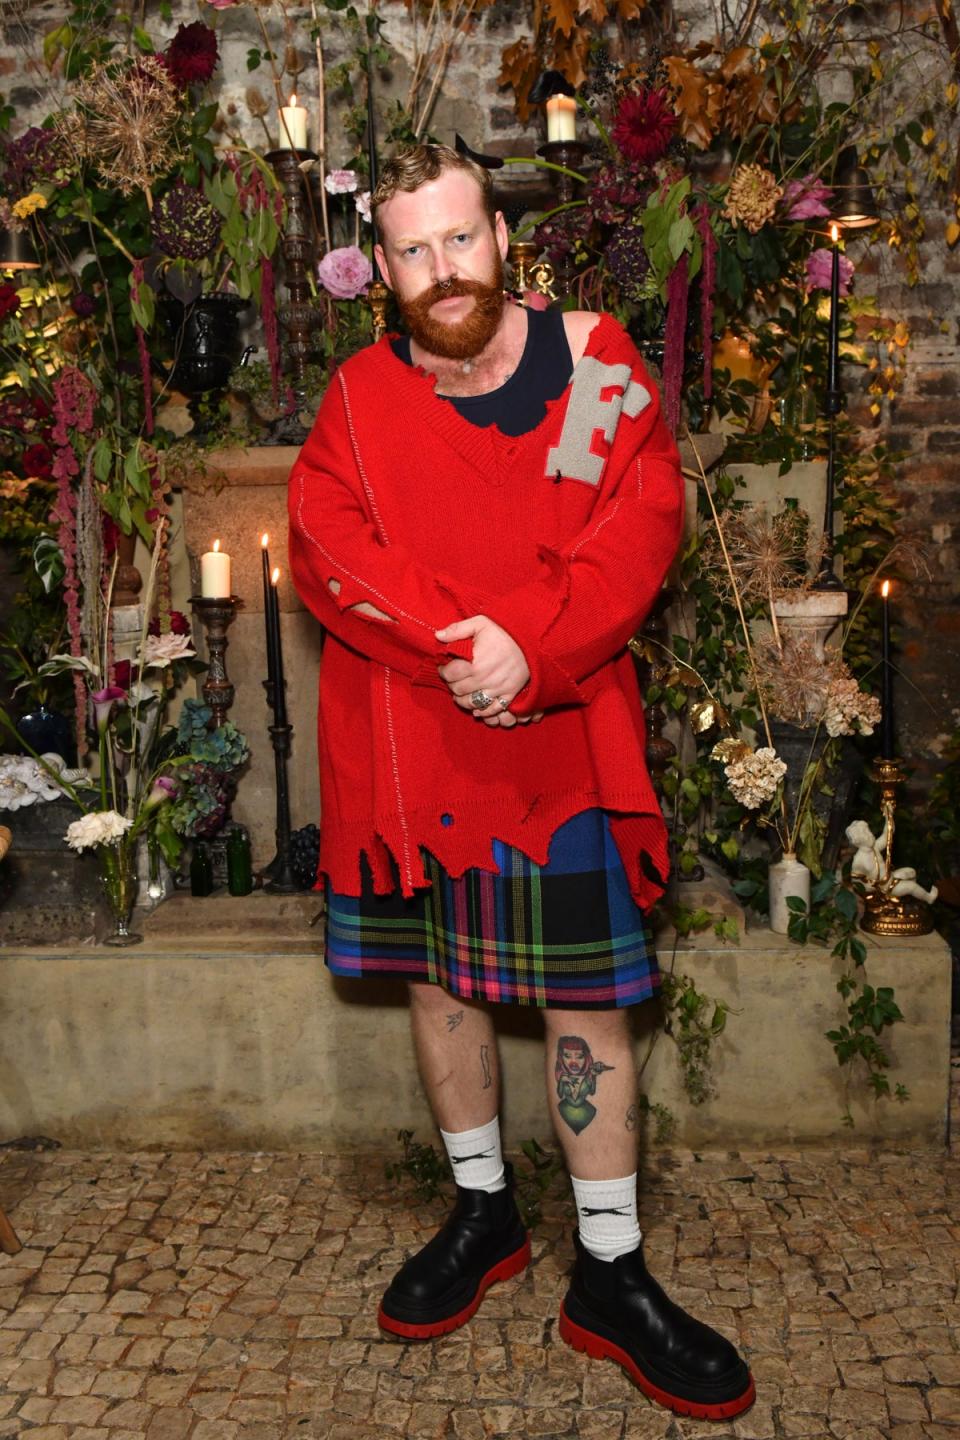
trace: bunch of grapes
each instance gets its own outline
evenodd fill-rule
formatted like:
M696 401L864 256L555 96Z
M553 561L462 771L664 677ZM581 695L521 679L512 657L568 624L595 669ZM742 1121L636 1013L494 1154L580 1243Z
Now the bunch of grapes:
M292 832L290 839L290 861L294 877L302 890L311 890L316 880L320 840L320 831L314 823Z

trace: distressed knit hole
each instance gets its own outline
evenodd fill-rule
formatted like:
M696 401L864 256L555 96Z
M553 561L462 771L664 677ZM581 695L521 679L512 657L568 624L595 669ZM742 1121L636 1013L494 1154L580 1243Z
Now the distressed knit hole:
M441 824L445 827L449 827L453 825L454 821L453 815L447 812L441 815Z

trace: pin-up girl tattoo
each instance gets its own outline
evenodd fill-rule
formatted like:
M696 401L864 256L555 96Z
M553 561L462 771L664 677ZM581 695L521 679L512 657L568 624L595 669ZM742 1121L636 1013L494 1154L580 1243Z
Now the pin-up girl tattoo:
M587 1043L582 1037L567 1035L558 1040L555 1068L559 1114L576 1135L581 1133L596 1115L596 1110L587 1097L595 1094L597 1086L596 1077L601 1073L615 1068L593 1058Z

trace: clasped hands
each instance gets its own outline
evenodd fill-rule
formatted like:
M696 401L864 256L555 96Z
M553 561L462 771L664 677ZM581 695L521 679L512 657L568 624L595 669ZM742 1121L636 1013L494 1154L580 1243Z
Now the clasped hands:
M484 615L477 615L455 623L435 632L436 638L443 644L470 638L473 643L471 660L454 659L439 668L439 674L448 686L456 704L490 727L510 728L542 719L542 712L520 718L501 706L501 699L508 705L530 679L530 671L521 648L503 628ZM493 703L488 707L476 710L471 703L471 696L479 691L489 694Z

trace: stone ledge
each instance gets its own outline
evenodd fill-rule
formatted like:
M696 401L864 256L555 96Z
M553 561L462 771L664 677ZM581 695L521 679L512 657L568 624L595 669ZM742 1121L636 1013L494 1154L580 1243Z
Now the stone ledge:
M412 1054L403 983L335 980L322 966L322 925L308 926L318 896L169 900L172 925L133 950L7 949L0 956L3 1009L0 1018L0 1137L42 1132L78 1148L211 1147L285 1149L368 1148L390 1144L401 1127L429 1133L431 1123ZM712 935L693 937L674 948L661 936L661 965L692 976L700 991L731 1006L727 1032L714 1048L716 1095L704 1105L693 1107L683 1093L676 1047L657 1030L657 1005L637 1006L630 1014L641 1060L655 1039L641 1085L650 1102L667 1106L676 1118L675 1142L696 1148L851 1143L842 1115L850 1104L856 1141L938 1146L944 1142L949 1084L950 952L938 935L870 944L867 975L872 984L895 984L906 1021L890 1035L891 1081L909 1087L908 1103L871 1101L861 1077L850 1088L824 1035L844 1014L835 986L842 966L823 950L752 929L739 947L721 946ZM505 1070L505 1136L512 1145L533 1135L548 1140L540 1015L533 1011L501 1006L495 1015Z

